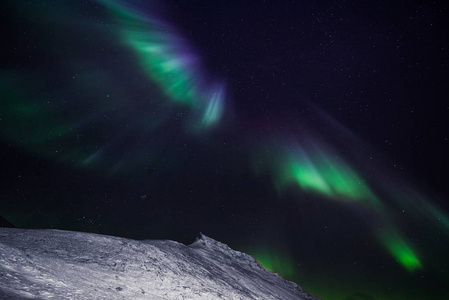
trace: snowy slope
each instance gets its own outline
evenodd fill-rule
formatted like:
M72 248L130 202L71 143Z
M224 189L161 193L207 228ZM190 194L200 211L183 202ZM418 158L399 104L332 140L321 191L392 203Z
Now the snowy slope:
M227 246L203 235L192 244L188 246L172 241L139 241L109 236L86 233L52 230L29 230L9 228L0 228L0 299L185 299L318 299L309 295L294 283L285 280L276 274L266 271L249 255L233 250Z

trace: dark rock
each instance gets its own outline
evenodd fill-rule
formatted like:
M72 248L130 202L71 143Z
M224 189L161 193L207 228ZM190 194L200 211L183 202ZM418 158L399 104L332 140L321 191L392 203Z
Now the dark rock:
M5 219L1 216L0 217L0 227L13 228L15 228L15 226L11 223Z

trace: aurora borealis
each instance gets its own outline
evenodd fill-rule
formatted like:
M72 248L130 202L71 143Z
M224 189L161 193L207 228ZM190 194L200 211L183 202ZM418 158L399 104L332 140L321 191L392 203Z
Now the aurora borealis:
M449 175L448 43L447 30L448 5L443 2L424 3L416 2L380 4L374 0L362 3L302 1L293 3L288 1L255 3L232 1L207 2L114 0L66 1L47 0L43 1L5 1L1 5L2 45L0 79L0 130L2 178L0 214L18 227L71 229L145 239L174 239L188 244L200 232L253 255L268 269L280 273L322 299L446 299L449 295L449 213L447 179Z
M144 13L139 11L139 7L133 8L132 4L121 1L103 1L102 3L110 10L112 15L118 22L118 28L123 43L130 47L138 56L139 64L149 76L151 80L157 82L161 89L170 101L186 105L197 110L202 109L202 120L201 125L208 127L218 122L222 114L223 90L222 83L216 83L212 84L206 79L207 75L201 72L200 59L189 47L188 42L184 41L182 37L176 34L169 24L165 24L163 20L159 20L157 15L151 14L151 8Z

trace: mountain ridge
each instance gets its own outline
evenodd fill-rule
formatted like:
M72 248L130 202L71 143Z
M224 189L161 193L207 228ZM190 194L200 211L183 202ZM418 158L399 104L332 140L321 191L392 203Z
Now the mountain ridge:
M295 283L287 281L277 274L267 271L250 255L232 249L226 245L202 234L190 246L167 240L148 240L140 241L91 233L86 233L49 229L32 230L26 229L0 228L0 299L5 296L9 299L44 299L48 298L69 299L251 299L290 299L319 300L304 291Z

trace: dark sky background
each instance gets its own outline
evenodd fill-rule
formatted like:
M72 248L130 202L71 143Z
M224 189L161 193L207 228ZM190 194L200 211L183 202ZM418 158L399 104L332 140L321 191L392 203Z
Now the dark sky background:
M449 268L449 185L449 82L448 3L442 1L166 1L46 1L5 1L0 4L1 51L0 62L0 214L18 227L76 230L140 239L169 239L191 244L199 232L253 255L263 264L323 299L448 299ZM332 192L305 188L300 179L295 185L288 173L289 157L294 157L314 179L332 186L329 168L340 174L337 181L346 187L367 186L361 193L339 191L334 185ZM216 81L224 83L223 114L214 126L195 125L209 103L205 96ZM419 257L419 266L407 269L391 251L395 241L381 239L385 231ZM193 64L175 64L174 71L156 71L169 60L183 61L189 54L196 57ZM167 93L174 78L185 79L187 90L179 95ZM194 96L184 104L175 101L190 91ZM148 46L161 45L161 52L149 52ZM145 48L133 41L147 42Z

